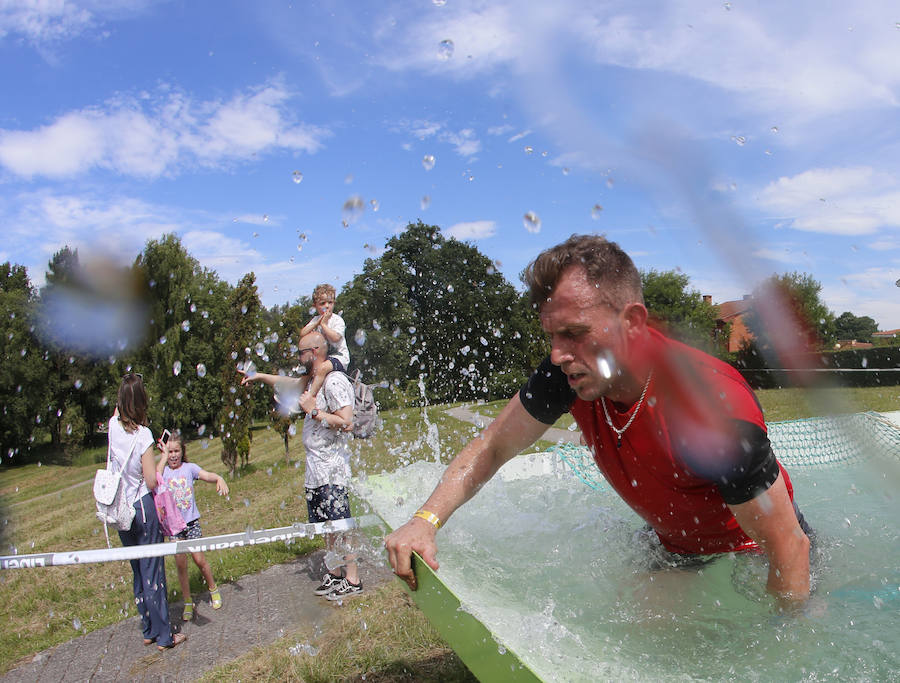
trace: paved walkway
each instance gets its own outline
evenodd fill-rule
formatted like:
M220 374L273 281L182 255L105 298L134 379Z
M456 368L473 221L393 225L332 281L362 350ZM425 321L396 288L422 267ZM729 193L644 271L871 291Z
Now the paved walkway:
M454 418L474 424L483 428L490 424L494 418L480 415L468 406L460 406L444 411L449 415ZM580 430L566 430L549 427L541 439L552 441L557 443L561 442L566 443L580 444L580 440L581 434Z
M193 680L215 667L238 657L256 646L269 644L286 634L303 629L311 640L332 612L352 604L350 599L343 605L313 595L312 591L318 584L324 571L324 551L318 551L227 584L220 584L224 607L215 611L210 606L208 593L195 596L195 618L180 629L188 636L185 643L165 652L159 652L155 646L142 647L140 619L136 616L77 638L35 655L31 661L10 671L0 679L3 683L15 681L175 681ZM366 591L390 580L393 576L388 567L360 564L360 573ZM181 602L170 605L170 617L173 625L181 625Z

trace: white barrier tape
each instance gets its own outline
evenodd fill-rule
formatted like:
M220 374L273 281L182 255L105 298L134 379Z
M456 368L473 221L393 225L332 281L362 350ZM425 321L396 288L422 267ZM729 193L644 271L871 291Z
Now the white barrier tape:
M102 549L22 555L0 556L0 569L18 569L129 560L191 552L205 552L306 538L324 534L348 531L357 528L384 524L377 515L366 515L361 517L314 523L296 523L291 526L200 538L193 540L181 540L154 544Z

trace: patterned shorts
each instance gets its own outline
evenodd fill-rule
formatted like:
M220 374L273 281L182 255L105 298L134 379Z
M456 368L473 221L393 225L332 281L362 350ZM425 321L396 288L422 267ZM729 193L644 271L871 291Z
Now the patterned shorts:
M174 537L180 540L193 540L202 538L201 526L198 518L187 523L186 527Z
M325 485L314 488L306 488L306 493L309 521L315 523L350 518L349 496L345 487L333 485Z

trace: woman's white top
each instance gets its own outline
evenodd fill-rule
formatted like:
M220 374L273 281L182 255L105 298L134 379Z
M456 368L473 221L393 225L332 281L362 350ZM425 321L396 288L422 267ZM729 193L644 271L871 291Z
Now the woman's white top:
M112 417L109 422L108 437L110 452L110 470L122 473L123 495L133 504L149 492L143 478L141 454L155 442L149 427L140 426L135 433L130 433L125 430L118 417Z

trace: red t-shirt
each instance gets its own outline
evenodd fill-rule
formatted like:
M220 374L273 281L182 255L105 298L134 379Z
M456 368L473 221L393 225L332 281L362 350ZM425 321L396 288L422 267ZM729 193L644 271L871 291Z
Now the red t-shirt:
M600 470L612 487L655 531L668 551L685 554L706 554L758 548L742 530L727 505L749 501L771 486L781 472L792 500L793 492L789 477L772 454L761 409L750 387L735 369L721 361L651 330L648 350L652 355L653 375L637 415L621 439L607 424L601 399L590 402L576 398L561 370L546 359L519 394L525 408L536 418L551 425L567 408L572 412ZM610 401L605 402L613 424L621 430L637 406L620 413Z

